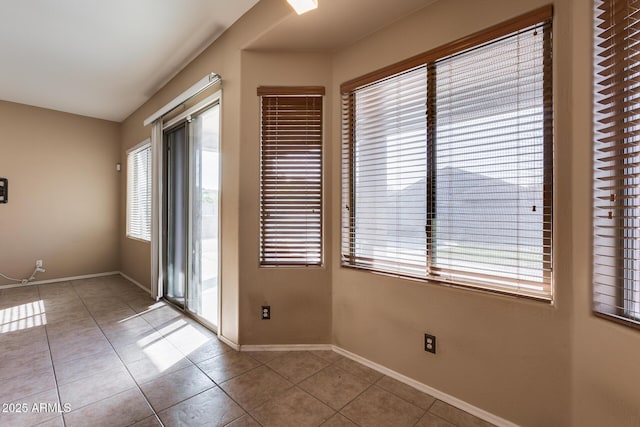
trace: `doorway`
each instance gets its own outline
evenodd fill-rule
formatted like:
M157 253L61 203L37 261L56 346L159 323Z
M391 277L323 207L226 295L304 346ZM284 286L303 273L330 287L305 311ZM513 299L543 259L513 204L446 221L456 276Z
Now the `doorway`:
M164 222L163 227L165 246L163 296L170 302L193 315L217 331L219 312L219 279L220 263L219 240L220 217L219 212L220 180L220 104L215 101L175 122L163 131L164 170Z

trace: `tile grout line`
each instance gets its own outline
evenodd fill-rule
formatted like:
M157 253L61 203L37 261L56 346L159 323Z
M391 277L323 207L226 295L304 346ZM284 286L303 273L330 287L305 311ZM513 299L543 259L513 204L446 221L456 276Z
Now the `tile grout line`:
M304 389L300 386L301 383L327 369L333 367L342 371L347 372L334 365L338 362L336 361L332 362L326 359L322 359L330 364L296 384L297 387L325 405L334 411L332 417L339 413L339 411L351 401L348 402L339 409L335 409L326 402L322 401L321 399L311 392Z
M413 425L414 426L416 426L425 416L428 412L428 410L423 410L425 411L421 414ZM420 409L422 409L421 407Z
M434 405L438 399L434 398L433 402L431 402L431 403L426 410L414 425L414 426L418 424L426 415L430 413L430 410ZM449 422L441 417L436 417L443 420L444 421ZM430 415L434 415L435 417L435 413Z
M142 394L149 404L157 419L160 420L161 425L164 426L164 425L160 419L159 414L155 409L150 403L140 385L150 382L154 381L158 379L180 371L189 368L189 366L184 367L155 377L145 382L140 381L135 378L130 372L128 367L126 363L121 359L119 354L109 339L107 338L109 342L118 356L122 363L130 374L133 380L136 384ZM169 339L160 331L156 325L152 324L145 318L143 316L144 313L140 313L133 307L126 302L123 303L135 312L136 312L136 316L140 318L146 322L152 329L160 335L161 339ZM185 358L190 361L193 365L197 367L197 365L186 355L172 343L168 341L169 344ZM185 401L202 393L211 389L209 388L198 393L194 395L182 400L169 407L169 408ZM212 381L216 387L218 385L212 380ZM164 307L170 307L165 303ZM166 408L159 412L169 409ZM149 299L153 301L153 297ZM154 303L160 302L159 300ZM170 306L172 308L174 306Z
M345 408L374 386L386 376L382 375L379 379L369 384L366 388L356 395L350 400L337 410L336 413L343 417L347 419L354 424L359 426L359 424L341 412ZM348 371L337 365L342 359L338 359L330 364L329 366L333 366L337 369L347 374L356 378L362 379ZM378 386L381 389L388 392L406 402L412 404L409 402L405 399L383 388ZM420 417L416 423L420 421L420 420L427 412L426 410ZM357 362L355 362L362 366L365 366ZM364 380L362 381L369 382Z
M452 422L436 414L432 413L431 414L431 410L436 403L437 402L440 400L436 398L434 398L434 400L431 404L427 410L427 411L423 417L427 414L433 415L434 416L446 422L448 422L452 424L453 425L457 426L457 424L455 424Z
M428 405L427 410L409 401L395 392L378 385L379 382L383 380L387 376L383 374L374 384L380 389L386 392L391 394L396 397L413 406L423 411L423 412L418 419L414 425L415 426L429 411L429 410L433 405L437 399L432 396L425 393L421 392L420 393L427 395L435 399ZM393 380L393 378L389 377L390 378Z
M49 337L49 333L46 321L46 311L44 308L44 300L42 299L40 285L37 285L37 289L39 301L41 301L43 314L45 318L45 324L44 324L48 350L49 350L49 355L54 376L54 379L56 387L56 391L59 403L62 407L63 404L60 393L58 380L56 372L56 367L53 358ZM61 416L63 424L66 427L66 421L64 412L62 412Z
M220 356L231 351L236 351L231 348L228 350L216 355L201 361L197 363L186 355L176 347L177 350L188 360L203 374L213 382L214 386L218 388L220 391L245 412L245 414L262 426L245 407L230 396L221 386L221 384L232 379L251 371L257 369L262 366L266 366L267 365L254 358L249 355L246 355L260 364L259 365L231 378L229 378L219 383L209 376L198 364L198 363L202 363ZM175 403L167 408L163 409L163 411L168 409L210 390L214 388L212 387L195 394ZM164 338L168 338L154 326L150 324L147 320L143 318L155 330ZM178 312L182 316L189 317L184 315L180 310L175 309L172 304L167 304L166 306L170 307ZM212 337L218 340L217 336L204 325L198 323L214 335ZM225 424L228 425L234 422L243 416L243 415ZM188 368L187 367L180 369L180 370ZM134 381L137 382L134 377ZM155 414L155 409L153 408ZM174 344L170 342L170 344ZM157 415L158 419L159 415Z
M227 379L219 384L214 381L218 386L228 397L242 408L251 419L255 420L259 425L263 426L250 412L248 408L246 408L230 396L220 385L223 383L231 380L254 370L264 367L266 368L286 381L292 384L292 386L285 389L279 394L283 394L293 388L297 388L303 392L308 394L328 407L333 410L333 409L309 393L299 387L298 384L294 383L266 364L272 361L284 356L288 353L288 351L283 354L277 356L264 363L248 354L246 355L261 364L257 366L233 377ZM274 397L263 402L257 407L259 407L277 398L274 395ZM301 382L317 373L317 372L300 381ZM330 363L327 367L331 366L331 362L321 358L319 358ZM241 354L243 352L237 352ZM232 349L231 351L236 351ZM323 423L327 421L326 419ZM209 378L209 376L205 373Z
M346 416L340 412L342 410L372 387L377 385L385 376L384 375L377 380L369 384L363 391L359 393L339 409L336 410L320 400L313 394L301 388L299 384L310 378L329 367L333 367L349 375L356 377L357 376L336 365L343 359L341 358L332 361L327 358L313 354L311 351L304 351L315 358L327 362L326 366L300 380L296 383L292 382L267 364L284 356L289 352L277 356L267 362L263 362L252 356L247 354L250 358L258 363L259 365L240 374L230 377L219 383L214 380L198 365L213 359L233 350L232 348L211 357L198 362L197 363L172 343L168 342L181 354L194 365L196 366L198 370L211 380L214 386L219 388L227 397L241 408L248 417L260 424L256 418L242 405L230 396L220 385L231 380L263 366L283 379L292 384L292 386L283 391L283 393L294 388L308 394L331 409L333 413L330 418L339 414L352 421ZM150 403L140 386L141 383L133 377L127 365L116 350L112 342L106 335L102 326L96 321L93 313L89 309L83 297L78 292L77 287L72 285L74 281L70 281L73 292L77 295L81 302L100 331L110 345L136 385L138 389L142 394L149 407L151 408L153 415L160 424L163 425L157 412ZM125 306L133 310L138 316L143 318L146 324L148 324L152 330L159 333L161 337L167 340L168 336L160 331L156 325L150 323L146 318L142 317L138 311L117 295L113 295ZM419 407L393 392L382 387L378 386L381 389L414 406ZM211 387L196 394L173 404L169 408L179 404L189 399L212 389ZM47 343L55 375L55 371L48 333L45 324L45 331L47 334ZM438 399L434 399L434 401L430 404L428 409L424 410L417 422L425 416ZM58 397L60 400L59 384L58 386L57 375L55 378ZM227 423L228 425L243 417L241 416ZM181 317L188 317L179 311L175 310ZM276 397L261 403L261 406L276 398ZM112 295L98 295L103 298ZM66 426L66 421L63 415L63 422ZM38 286L38 294L40 297L40 289ZM99 400L101 401L111 397L111 396ZM324 419L323 423L328 421ZM138 420L133 423L137 422L143 420ZM444 420L441 416L439 418ZM205 327L208 331L210 330Z
M323 420L320 426L336 415L339 414L339 411L335 409L317 397L313 394L301 388L298 383L293 386L302 392L308 395L312 398L316 400L334 412L327 419Z
M359 425L358 423L350 418L345 414L341 412L343 409L354 401L376 384L372 383L370 385L348 402L342 407L337 412L337 413L346 418L353 423L357 425Z
M209 388L186 398L175 403L167 408L163 409L161 412L166 410L183 402L199 395L216 387L223 393L232 401L240 407L246 414L257 422L261 425L240 403L236 401L230 396L226 392L220 385L208 375L202 369L198 364L210 360L223 354L229 351L235 351L231 349L227 351L203 360L203 361L197 363L192 360L179 349L175 345L169 341L169 343L197 368L197 369L214 383L214 387ZM148 320L141 316L140 317L146 322L150 325L152 329L159 333L164 339L168 339L155 325L151 324ZM188 317L178 310L171 304L164 305L178 312L180 316ZM152 405L150 405L156 417L160 422L163 427L164 425L160 419L159 414L155 410ZM188 368L189 367L185 367L177 370L178 371L171 372L166 375ZM242 416L230 421L227 425L233 422L242 417ZM139 387L140 383L132 376L133 379ZM248 372L259 367L260 365L254 368L253 368L245 372ZM198 323L204 327L213 334L207 327ZM137 312L134 308L129 305L129 307L133 310ZM149 382L161 377L161 376L148 381ZM218 339L215 333L213 338ZM259 363L263 363L262 362L255 360ZM146 397L141 389L142 394ZM126 366L123 360L123 364Z
M334 362L305 350L309 354L328 363L329 364L316 372L306 377L297 383L293 383L293 387L288 388L285 391L289 390L294 387L308 394L334 411L332 417L336 415L340 415L357 425L359 425L341 412L344 408L354 401L368 390L375 386L386 392L387 392L409 404L410 404L423 411L422 413L416 422L416 424L428 413L429 409L424 409L410 402L404 398L393 392L377 385L385 376L384 374L377 380L371 383L363 379L363 381L368 383L368 386L338 409L337 410L328 405L317 397L312 393L301 388L299 383L301 383L322 371L330 367L333 367L355 378L359 378L358 376L337 365L342 359L337 359ZM285 355L283 354L262 364L284 379L290 381L266 364ZM434 398L434 400L429 406L430 409L437 399ZM357 365L365 366L359 363ZM327 421L326 419L323 423Z
M348 419L356 425L359 425L344 415L340 413L341 410L375 384L371 382L368 387L349 401L338 410L336 410L321 400L313 394L303 389L299 385L300 383L317 374L323 370L335 365L342 359L339 359L333 362L324 358L315 355L308 351L304 350L301 352L305 352L328 363L328 365L301 380L297 384L290 381L278 372L266 364L283 356L290 352L277 356L265 363L263 365L285 380L292 383L294 385L281 392L283 393L293 388L296 388L307 394L335 412L329 418L329 419L336 415L339 414ZM346 373L355 377L354 375L337 366L336 368ZM261 406L276 398L275 397L262 403ZM323 421L322 425L328 420L328 419Z
M111 341L106 335L103 330L103 334L113 349L118 358L127 371L145 400L151 409L155 418L158 422L161 427L164 427L164 424L159 416L159 414L151 404L141 387L141 383L134 377L126 363L122 359L120 355ZM145 318L133 307L126 301L122 301L124 305L128 307L135 313L136 313L136 317L141 318L144 322L150 326L152 330L158 333L161 337L165 338L163 334L153 325ZM102 328L96 320L96 323L102 332ZM139 420L131 424L132 425L143 420ZM172 372L165 374L167 375ZM154 299L150 298L152 301Z
M162 427L164 427L164 425L161 421L157 413L151 404L142 390L126 364L122 359L110 340L106 335L100 324L96 320L91 311L86 304L83 298L77 292L75 286L72 285L73 290L78 296L83 305L100 331L107 341L122 364L127 371L129 375L136 385L136 387L153 413L153 414L157 419ZM91 403L91 404L100 402L117 395L128 390L124 390L111 396L106 397L96 402ZM134 312L137 311L132 308L124 301L124 305L130 307ZM134 424L142 420L136 420L131 424ZM153 325L149 325L154 329ZM143 420L148 418L146 416ZM100 297L104 297L102 294ZM143 318L145 321L147 320ZM66 427L66 421L65 424Z
M363 391L359 393L354 397L346 403L336 412L343 416L344 416L348 419L356 424L358 424L354 421L350 419L340 412L343 409L363 394L379 381L382 377L379 379L375 381L377 382L370 383ZM356 378L358 378L357 376L347 371L339 366L334 367ZM338 359L332 364L334 365L338 365L336 364L342 360L343 359ZM368 381L362 380L366 382Z
M299 382L296 386L302 390L334 411L334 413L329 419L339 414L339 415L345 416L339 413L340 411L359 396L361 394L365 392L369 387L364 390L346 403L338 409L335 409L319 398L312 393L301 388L299 384L316 375L326 369L333 367L347 374L356 377L338 366L334 366L342 359L340 359L333 361L328 360L319 356L315 356L330 364L323 368ZM359 425L353 421L349 419L351 421L355 424ZM328 419L323 422L325 424Z
M219 389L232 401L238 405L245 413L248 416L261 426L263 426L249 411L249 410L242 405L231 396L220 386L225 382L229 381L240 376L264 366L268 368L266 364L254 358L249 355L246 355L261 364L250 369L241 374L235 376L219 383L218 383L210 377L198 366L201 371L216 384ZM242 417L238 417L225 425L228 425ZM235 350L231 349L231 351L237 351Z
M427 409L422 408L406 399L393 391L387 389L378 385L378 383L386 377L394 379L386 375L382 374L382 376L374 382L368 387L355 397L344 405L338 410L338 413L348 405L373 386L375 386L384 391L421 410L424 411L416 423L416 424L428 413L430 409L435 403L438 399L432 396L422 392L419 392L435 399L429 404ZM357 376L347 371L339 366L334 367L348 374L357 378ZM341 360L339 359L329 366L335 365ZM357 362L355 362L362 366L365 366Z

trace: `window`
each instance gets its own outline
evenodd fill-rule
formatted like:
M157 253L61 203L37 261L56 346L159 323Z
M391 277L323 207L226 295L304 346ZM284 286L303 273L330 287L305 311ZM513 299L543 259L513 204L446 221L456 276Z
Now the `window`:
M638 20L639 6L633 2L614 0L595 0L594 81L594 197L593 310L598 314L640 328L640 123L638 119L640 112L639 94L640 59L637 54L637 41L640 35L640 24Z
M145 141L127 152L127 236L133 238L150 241L151 231L151 146L149 142Z
M260 266L322 266L322 152L323 102L324 88L316 87L262 87L257 90L261 101L261 152L260 213Z
M551 73L551 8L547 7L488 30L477 35L344 84L342 88L343 106L343 148L342 265L398 275L444 282L546 300L551 300L552 239L553 139Z

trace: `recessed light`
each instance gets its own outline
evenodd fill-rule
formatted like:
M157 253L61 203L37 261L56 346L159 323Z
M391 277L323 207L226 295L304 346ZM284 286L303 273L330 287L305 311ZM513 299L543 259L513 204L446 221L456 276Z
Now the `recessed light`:
M290 5L294 8L296 12L300 15L314 9L318 7L318 0L287 0Z

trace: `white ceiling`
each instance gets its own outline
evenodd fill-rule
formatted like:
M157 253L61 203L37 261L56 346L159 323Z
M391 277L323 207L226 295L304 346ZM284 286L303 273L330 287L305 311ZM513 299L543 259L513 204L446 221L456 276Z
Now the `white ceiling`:
M259 0L0 0L0 99L103 119L121 121L146 101L187 63L205 48Z
M259 0L0 0L0 100L4 100L114 121L123 121L255 4ZM436 0L320 0L318 9L300 16L292 12L245 48L260 50L338 50Z

